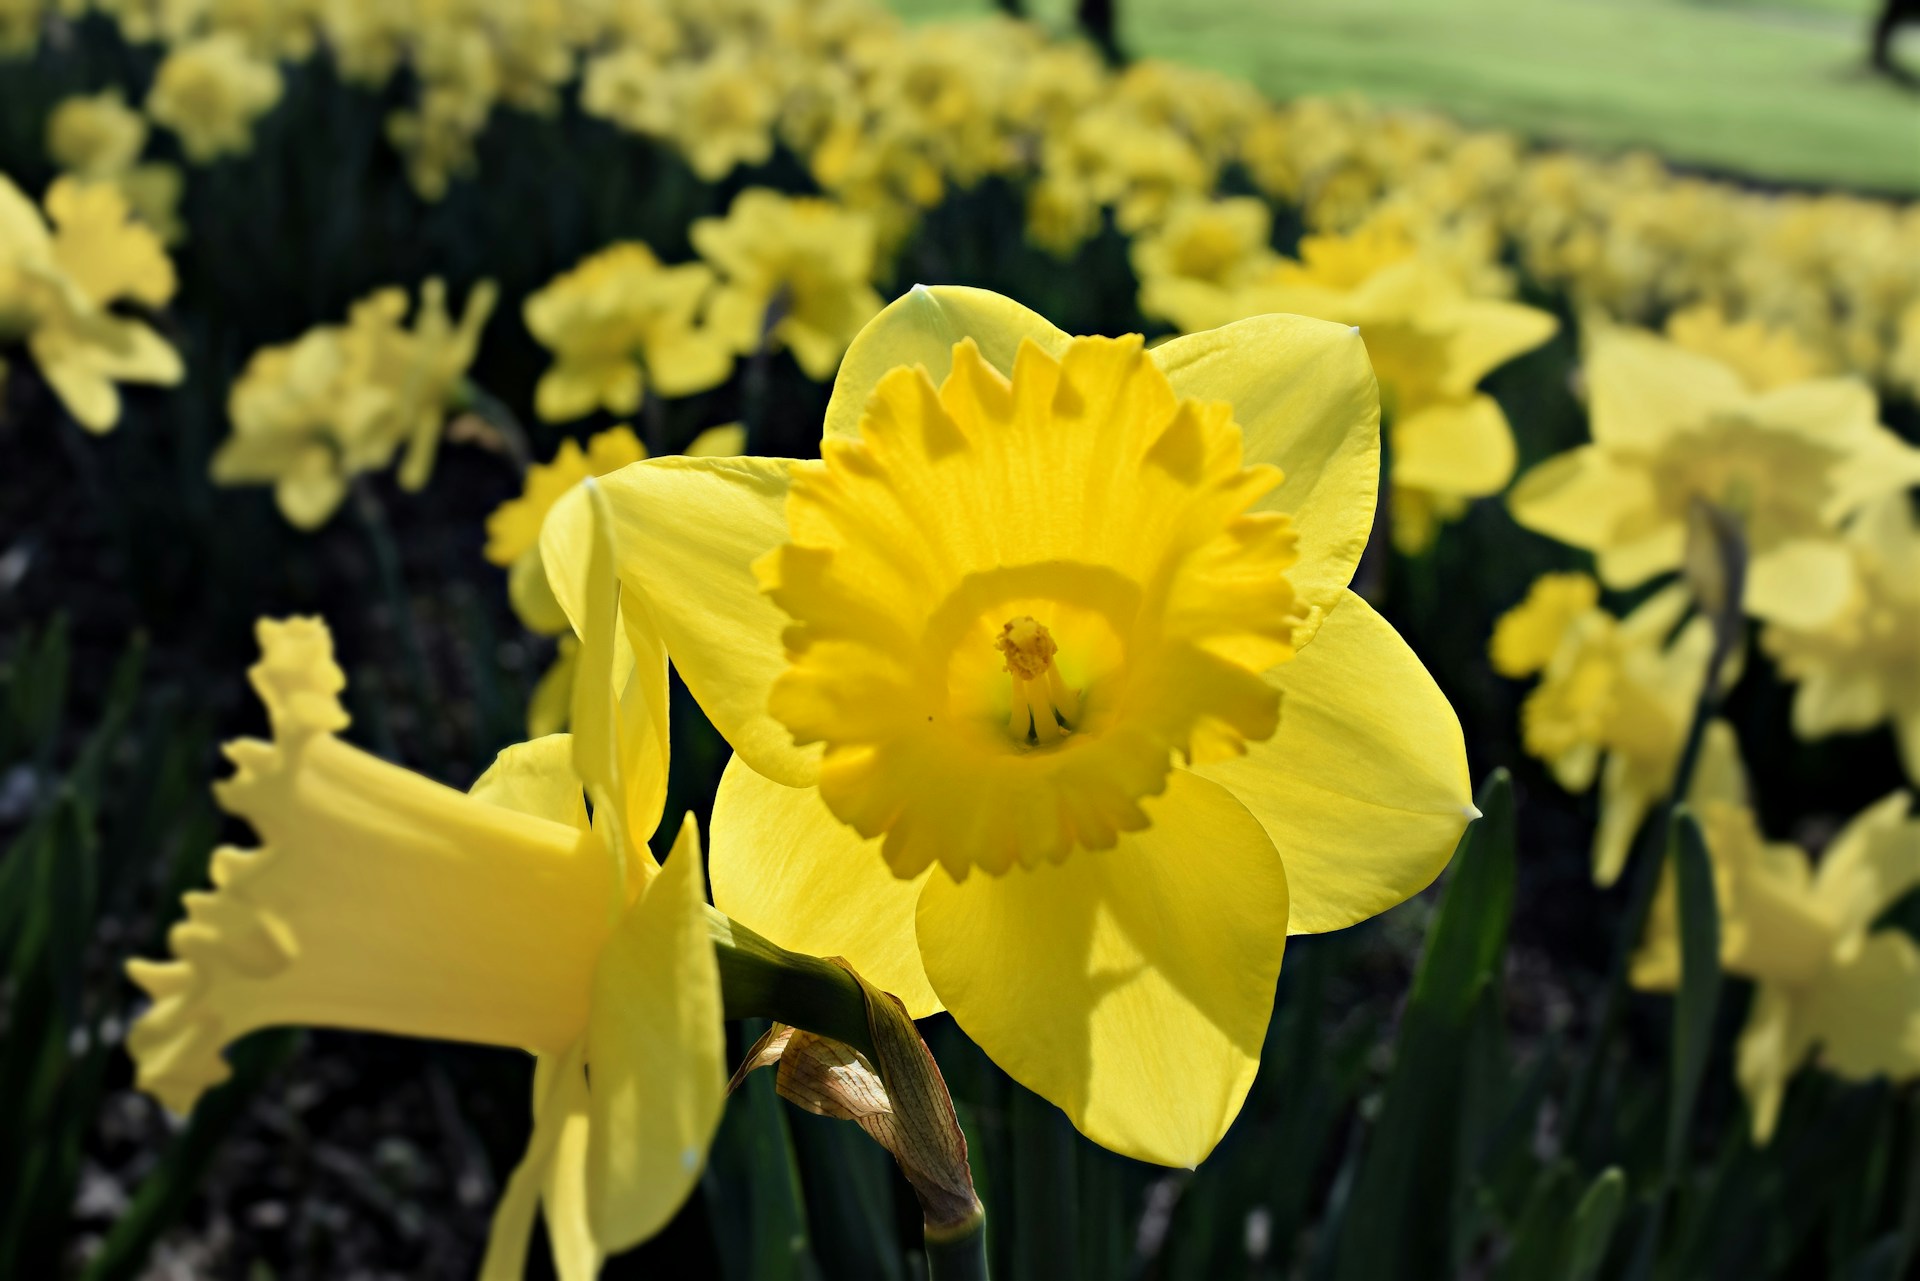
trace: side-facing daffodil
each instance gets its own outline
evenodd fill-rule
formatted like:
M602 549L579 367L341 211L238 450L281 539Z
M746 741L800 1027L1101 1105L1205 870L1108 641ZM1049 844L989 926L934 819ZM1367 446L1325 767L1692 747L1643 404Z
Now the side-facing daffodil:
M223 807L254 827L262 848L216 850L210 890L186 895L187 918L169 932L170 960L130 962L129 974L155 1001L128 1035L140 1086L180 1113L229 1074L220 1049L257 1027L322 1026L510 1046L536 1054L532 1139L497 1208L482 1278L519 1277L537 1209L544 1211L557 1272L569 1281L593 1276L603 1255L628 1248L662 1227L694 1186L722 1108L726 1079L719 975L706 918L701 850L690 818L664 865L654 862L643 839L659 818L665 794L665 657L639 616L618 607L609 548L589 535L560 593L583 628L574 735L545 737L506 750L466 795L373 757L336 737L349 721L338 697L344 685L326 626L311 618L259 624L262 659L249 673L272 721L272 741L241 740L227 747L237 772L215 790Z
M1798 628L1782 624L1769 625L1761 634L1761 647L1774 659L1784 677L1797 684L1792 713L1795 733L1809 739L1891 724L1908 777L1920 784L1920 524L1908 493L1894 493L1875 501L1851 520L1844 536L1855 565L1853 594L1836 618L1817 628Z
M698 219L689 230L693 246L722 278L709 310L712 326L739 352L746 355L765 347L786 348L810 379L829 379L854 336L880 311L881 300L871 283L876 267L876 232L870 217L821 198L789 196L764 188L751 188L737 195L724 218Z
M1338 929L1391 907L1431 883L1474 813L1459 721L1416 655L1346 584L1370 533L1379 465L1377 394L1362 342L1348 327L1287 316L1261 317L1145 350L1140 338L1071 337L1013 301L978 290L916 287L861 331L841 367L826 417L821 461L657 459L599 481L613 510L622 582L646 602L688 687L735 749L713 811L713 878L721 910L785 946L843 956L921 1017L943 1008L1014 1078L1061 1106L1081 1131L1118 1152L1177 1166L1202 1160L1236 1116L1256 1069L1287 934ZM591 525L587 493L558 503L542 534L548 548Z
M1547 763L1559 784L1571 793L1584 793L1600 780L1600 813L1592 850L1594 879L1601 887L1613 884L1626 864L1634 836L1653 806L1669 794L1714 647L1711 621L1698 616L1681 625L1689 604L1684 589L1674 586L1655 594L1623 619L1599 605L1599 584L1587 574L1546 574L1533 584L1526 599L1499 619L1488 650L1494 671L1509 678L1540 677L1521 707L1522 743L1529 754Z
M1590 336L1585 364L1593 442L1543 462L1521 478L1508 499L1515 518L1530 529L1595 553L1600 576L1611 588L1628 589L1682 565L1690 506L1700 499L1739 519L1752 555L1744 595L1749 613L1770 621L1814 627L1834 618L1846 604L1853 583L1852 560L1834 532L1842 521L1874 498L1920 483L1920 453L1879 424L1876 398L1867 384L1852 378L1815 378L1756 392L1727 364L1645 332L1605 327Z
M1810 1056L1842 1079L1858 1081L1885 1075L1900 1083L1920 1078L1920 947L1899 927L1874 928L1877 918L1920 881L1920 819L1909 817L1909 794L1898 791L1864 810L1834 838L1816 868L1798 845L1765 841L1749 808L1729 796L1695 802L1713 866L1724 969L1756 983L1748 1020L1736 1049L1736 1074L1749 1105L1754 1140L1765 1144L1773 1134L1788 1080ZM1631 973L1635 986L1651 990L1673 990L1680 980L1677 898L1668 868Z

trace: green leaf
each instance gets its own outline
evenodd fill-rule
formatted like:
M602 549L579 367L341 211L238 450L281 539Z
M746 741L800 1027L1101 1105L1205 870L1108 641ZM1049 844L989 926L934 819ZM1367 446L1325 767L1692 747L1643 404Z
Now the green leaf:
M1714 1024L1722 981L1719 955L1720 932L1711 860L1699 824L1689 810L1677 812L1671 854L1675 867L1681 938L1682 974L1674 1006L1673 1084L1668 1117L1666 1156L1669 1177L1677 1177L1683 1164L1694 1110L1712 1046Z
M1483 815L1462 835L1412 988L1381 1105L1359 1158L1334 1264L1335 1276L1361 1278L1420 1275L1454 1256L1456 1210L1465 1202L1450 1192L1471 1175L1461 1109L1468 1082L1471 1025L1476 1006L1496 985L1506 944L1514 891L1515 860L1512 786L1506 771L1495 771L1476 798Z
M702 1183L724 1275L731 1281L805 1281L821 1276L809 1243L806 1205L784 1108L778 1100L771 1071L753 1073L731 1100L713 1144ZM745 1030L756 1038L765 1027L750 1021Z
M1563 1274L1567 1281L1589 1281L1596 1276L1605 1258L1625 1200L1626 1179L1619 1167L1609 1167L1592 1182L1576 1207L1568 1239L1566 1268Z

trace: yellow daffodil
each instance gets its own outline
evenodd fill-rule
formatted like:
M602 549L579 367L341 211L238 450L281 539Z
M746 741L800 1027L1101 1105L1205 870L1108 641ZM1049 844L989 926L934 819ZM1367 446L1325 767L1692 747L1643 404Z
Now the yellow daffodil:
M661 1228L693 1188L723 1105L726 1080L719 975L706 918L701 851L690 817L663 868L641 840L659 818L665 787L665 663L640 618L619 616L609 549L601 546L574 562L583 572L565 592L585 627L576 735L541 738L506 750L466 795L368 755L336 737L348 721L337 697L344 684L325 625L309 618L259 625L263 659L250 673L272 721L273 740L230 744L236 774L215 789L222 805L259 833L259 850L218 849L212 860L213 890L186 895L187 917L169 933L170 960L131 962L128 973L154 1000L128 1036L141 1087L180 1113L228 1074L221 1047L261 1026L311 1025L475 1042L534 1053L533 1136L497 1207L482 1278L519 1277L536 1212L544 1211L557 1273L568 1280L594 1276L603 1255L628 1248ZM595 804L589 824L582 783Z
M767 189L751 188L736 197L725 217L698 219L689 232L696 251L719 272L722 281L709 310L713 327L741 354L767 347L788 349L806 375L819 381L830 377L855 334L881 309L881 299L870 283L875 269L875 232L869 217L818 198L788 196Z
M573 420L602 408L619 415L637 412L649 383L658 395L678 398L717 386L729 376L734 361L724 335L699 322L699 312L714 286L712 271L700 263L664 265L644 243L621 242L595 253L525 300L524 315L529 331L555 354L555 362L536 387L536 410L546 422Z
M1714 646L1710 621L1698 617L1679 627L1688 604L1684 591L1676 586L1656 594L1623 620L1598 605L1599 585L1585 574L1549 574L1536 581L1525 600L1499 619L1489 647L1494 671L1511 678L1541 677L1522 707L1522 739L1528 753L1546 762L1563 788L1581 794L1600 781L1600 817L1593 844L1593 876L1598 885L1612 885L1624 867L1634 836L1653 805L1668 796Z
M1920 482L1920 453L1879 425L1876 399L1866 384L1847 378L1814 379L1754 392L1734 368L1647 333L1607 328L1591 336L1585 367L1593 442L1544 462L1521 479L1509 499L1515 517L1526 527L1596 553L1600 577L1612 588L1630 588L1682 564L1690 505L1703 499L1741 520L1751 553L1746 595L1748 612L1771 621L1816 627L1833 618L1845 604L1852 585L1851 559L1832 531L1871 499Z
M1735 799L1711 799L1697 807L1713 866L1724 969L1757 985L1748 1019L1736 1050L1736 1074L1748 1101L1754 1140L1764 1145L1773 1135L1788 1080L1811 1055L1824 1069L1853 1082L1886 1075L1899 1083L1920 1077L1920 947L1898 927L1874 929L1878 917L1920 881L1920 820L1909 817L1909 794L1899 791L1864 810L1834 838L1816 868L1799 846L1764 841L1751 810ZM1671 991L1680 981L1677 902L1670 868L1662 884L1631 974L1636 987Z
M1762 633L1762 648L1775 660L1783 677L1798 684L1792 709L1795 733L1810 739L1891 724L1908 776L1920 783L1920 528L1908 493L1895 493L1875 501L1850 521L1845 540L1854 562L1853 592L1838 616L1818 628L1798 628L1783 624L1769 625Z
M1161 227L1136 239L1131 250L1133 266L1141 283L1140 306L1143 314L1172 321L1184 329L1208 328L1207 321L1191 326L1188 321L1215 318L1222 309L1219 297L1268 275L1279 258L1270 247L1272 213L1264 201L1253 197L1235 197L1212 201L1187 201L1176 206Z
M224 30L174 47L160 65L145 104L149 118L175 132L189 159L202 164L227 154L243 154L252 147L252 129L256 120L278 102L283 89L280 72L273 63L255 56L239 34Z
M1468 500L1500 492L1511 477L1517 458L1511 430L1497 402L1475 388L1492 369L1548 340L1558 324L1550 314L1514 303L1471 296L1452 273L1424 254L1399 224L1384 220L1345 236L1309 236L1302 240L1299 263L1282 261L1264 282L1235 291L1217 291L1212 314L1222 318L1272 311L1296 313L1358 326L1380 383L1394 501L1394 537L1401 549L1416 553L1430 544L1438 521L1458 515Z
M1757 320L1731 321L1718 307L1701 304L1672 314L1665 324L1666 337L1682 348L1705 355L1736 371L1749 389L1758 393L1832 374L1834 370L1818 353L1809 349L1792 330L1769 326Z
M561 636L554 662L538 681L528 707L528 732L531 738L559 732L568 726L579 653L541 557L539 534L549 511L561 497L586 478L604 476L650 455L632 428L622 425L592 436L583 451L574 440L564 441L551 461L529 467L521 497L505 502L488 517L485 555L492 563L508 568L509 600L518 618L533 632ZM696 457L728 457L738 455L746 443L744 427L738 423L709 428L687 446L686 455Z
M1256 1068L1286 934L1337 929L1395 905L1433 880L1473 813L1460 728L1450 706L1404 641L1346 586L1370 530L1378 469L1377 401L1363 346L1346 326L1266 316L1144 350L1139 339L1072 338L1008 299L976 290L915 288L860 332L836 378L819 463L760 458L645 461L599 481L614 514L622 582L645 600L689 689L735 749L713 812L713 879L721 909L784 945L841 954L920 1017L943 1008L1013 1077L1060 1105L1083 1132L1123 1154L1185 1166L1204 1158L1238 1112ZM548 549L590 526L588 495L577 491L557 504L542 534Z
M109 89L95 95L76 95L65 99L49 114L47 126L47 151L53 162L66 171L88 179L113 179L133 166L145 145L149 125L141 114L126 105L123 94L117 89Z
M679 63L664 73L674 100L667 135L676 142L696 175L712 183L725 177L738 166L764 164L772 155L774 121L779 104L769 68L749 60L737 50L724 50L696 63Z
M489 281L474 286L457 325L447 311L444 284L436 278L425 283L411 330L403 322L408 303L403 289L382 289L355 304L345 325L317 326L295 341L256 351L232 389L228 407L232 433L215 453L210 474L222 485L272 484L282 515L299 529L316 529L335 512L355 474L384 467L404 448L398 479L413 491L426 484L448 412L464 396L463 383L497 292Z
M116 303L131 302L155 309L166 304L178 284L172 264L154 231L132 220L126 198L112 185L61 178L48 189L45 201L47 220L11 182L0 176L0 343L23 341L44 378L76 421L92 432L105 432L119 421L121 402L116 382L176 385L185 373L177 352L146 324L110 311Z

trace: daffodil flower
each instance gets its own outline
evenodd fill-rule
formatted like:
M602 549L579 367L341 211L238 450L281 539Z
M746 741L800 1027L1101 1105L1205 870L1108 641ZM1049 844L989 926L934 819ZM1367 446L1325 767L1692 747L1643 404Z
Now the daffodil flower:
M1144 350L1139 338L1072 338L1008 299L976 290L915 288L860 332L841 367L824 425L823 461L659 459L605 477L623 584L646 602L688 687L736 750L717 797L712 834L716 904L785 947L841 955L921 1017L943 1008L1013 1077L1061 1106L1084 1133L1126 1155L1182 1166L1202 1160L1233 1120L1254 1076L1287 934L1342 928L1400 902L1435 878L1474 812L1458 719L1410 648L1346 585L1368 536L1378 480L1377 398L1362 343L1346 326L1269 316ZM542 534L549 563L592 524L585 493L558 503Z
M126 199L113 185L61 178L49 188L44 201L48 222L17 187L0 175L0 343L23 339L43 377L70 413L87 430L101 434L116 425L122 406L116 382L177 385L185 374L178 353L146 323L110 311L115 302L131 301L150 307L163 306L178 285L174 269L154 231L132 220Z
M1853 594L1838 616L1818 628L1770 624L1761 635L1762 648L1774 659L1782 675L1797 684L1792 712L1795 733L1809 740L1891 724L1908 777L1920 784L1920 526L1907 493L1894 493L1876 501L1851 520L1844 538L1855 565Z
M1752 554L1744 595L1749 613L1769 621L1815 627L1835 617L1846 604L1853 580L1851 560L1834 533L1841 522L1873 499L1920 483L1920 453L1879 424L1877 401L1867 384L1851 378L1816 378L1756 392L1726 364L1642 332L1605 327L1591 337L1585 367L1593 442L1548 460L1524 475L1508 497L1513 515L1524 526L1595 554L1601 579L1616 589L1630 588L1681 566L1689 507L1697 498L1739 518Z
M665 791L665 658L640 619L617 606L609 551L588 540L559 593L583 628L573 734L510 747L465 795L371 756L336 737L348 722L338 696L344 685L325 626L312 618L260 623L261 661L249 674L272 720L273 740L230 744L236 774L215 789L223 807L255 828L263 847L214 853L211 890L186 895L187 916L169 935L172 960L130 962L129 974L155 1001L129 1034L140 1086L180 1113L227 1075L221 1047L255 1028L294 1023L509 1046L536 1054L533 1137L498 1206L482 1277L518 1277L537 1210L544 1209L556 1267L564 1279L592 1277L603 1255L627 1248L661 1228L693 1188L720 1115L726 1082L720 980L706 917L701 850L690 818L663 867L641 840L659 818Z
M1592 849L1594 881L1604 887L1616 882L1627 861L1634 836L1653 806L1669 794L1713 654L1712 622L1702 616L1686 620L1688 595L1676 585L1655 593L1623 619L1598 605L1599 584L1586 574L1549 574L1534 582L1526 599L1499 619L1488 650L1494 670L1507 678L1540 677L1521 707L1522 741L1528 753L1546 762L1560 785L1573 794L1588 791L1600 779L1600 813Z
M1840 1078L1857 1081L1885 1075L1900 1083L1920 1078L1920 947L1900 928L1872 928L1882 913L1920 881L1920 821L1909 816L1910 796L1898 791L1863 811L1834 838L1816 869L1797 845L1764 841L1750 808L1726 792L1697 806L1712 862L1721 922L1722 967L1757 984L1748 1020L1736 1048L1736 1074L1749 1103L1754 1140L1766 1144L1774 1131L1788 1079L1811 1056ZM1633 984L1648 990L1673 990L1680 975L1676 896L1668 868L1632 970Z

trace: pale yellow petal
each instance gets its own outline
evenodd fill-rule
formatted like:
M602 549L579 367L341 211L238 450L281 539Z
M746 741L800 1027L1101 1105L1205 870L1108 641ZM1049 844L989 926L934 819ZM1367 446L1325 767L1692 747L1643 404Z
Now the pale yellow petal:
M1286 865L1292 900L1291 933L1318 933L1347 926L1388 909L1428 886L1445 866L1474 809L1461 728L1452 708L1420 661L1394 630L1359 597L1349 594L1297 658L1270 671L1266 679L1282 693L1280 728L1271 740L1249 744L1246 755L1195 770L1227 788L1258 817Z
M1804 1031L1795 1026L1793 1003L1782 988L1767 983L1757 986L1747 1023L1736 1046L1736 1076L1749 1105L1754 1143L1763 1146L1769 1142L1776 1127L1787 1081L1807 1056L1809 1044Z
M1287 881L1279 858L1254 819L1224 789L1176 771L1164 796L1147 803L1152 825L1104 851L1075 853L1063 862L991 876L976 871L958 885L939 869L928 880L917 911L918 932L929 978L960 1026L1013 1078L1060 1106L1084 1134L1114 1151L1143 1160L1189 1168L1205 1158L1237 1115L1258 1066L1286 937Z
M553 734L509 747L498 753L493 763L473 784L468 793L478 800L585 830L588 824L581 782L574 770L570 735Z
M1599 447L1588 445L1563 453L1532 468L1519 479L1508 498L1509 508L1518 523L1536 532L1580 548L1596 550L1646 530L1657 520L1655 493L1644 472L1623 467Z
M792 787L817 782L819 750L795 748L790 732L767 712L768 691L788 665L781 637L789 620L762 592L750 566L788 539L785 510L791 461L759 458L703 459L672 457L645 461L601 480L614 518L616 546L622 581L645 598L677 672L725 739L755 770ZM590 508L578 490L557 503L544 528L543 546L550 548L549 565L576 555L590 535ZM556 590L568 604L562 581L555 579Z
M480 1281L522 1281L536 1212L545 1188L556 1149L571 1120L583 1114L588 1103L579 1045L548 1058L543 1056L535 1077L535 1120L528 1148L515 1168L494 1211L486 1251L478 1273Z
M592 1089L588 1193L594 1239L607 1254L625 1250L654 1234L672 1218L698 1181L725 1103L727 1078L719 971L706 921L704 875L696 827L689 815L664 866L607 941L593 984L593 1006L587 1037Z
M1457 401L1434 402L1401 417L1391 425L1391 466L1393 483L1445 495L1472 498L1498 493L1511 478L1517 457L1512 432L1503 411L1490 395L1476 394Z
M824 436L857 436L860 418L875 386L886 372L898 366L923 365L937 386L951 370L953 346L964 338L972 337L986 361L1004 375L1010 375L1022 339L1031 338L1050 354L1059 355L1071 338L1038 314L1005 297L986 290L953 286L916 286L884 309L861 329L842 358L825 418Z
M1900 789L1860 812L1829 844L1814 877L1814 895L1843 932L1863 931L1920 881L1920 820L1910 819L1911 795Z
M1868 935L1858 948L1842 956L1796 1000L1797 1023L1817 1048L1818 1063L1845 1079L1858 1081L1884 1075L1899 1083L1920 1077L1920 948L1905 932L1892 927Z
M1337 605L1370 535L1380 482L1379 395L1363 341L1352 327L1290 315L1265 315L1158 345L1150 354L1180 397L1229 401L1246 438L1245 463L1280 466L1285 480L1255 507L1292 514L1298 530L1300 560L1287 574L1302 602L1325 613Z
M1603 326L1590 336L1584 368L1589 394L1592 439L1607 447L1644 448L1658 446L1675 432L1699 428L1731 407L1743 405L1749 397L1740 374L1720 362L1645 332Z
M1847 605L1853 593L1855 575L1853 558L1839 539L1803 539L1786 542L1754 555L1749 565L1745 589L1745 609L1757 618L1803 628L1817 628L1832 622Z
M864 840L829 811L816 788L790 788L757 774L736 756L728 763L715 798L711 824L711 873L715 905L729 916L781 946L805 954L842 956L872 983L900 998L913 1018L929 1017L941 1008L923 969L914 924L915 906L928 875L897 879L880 853L880 839Z

